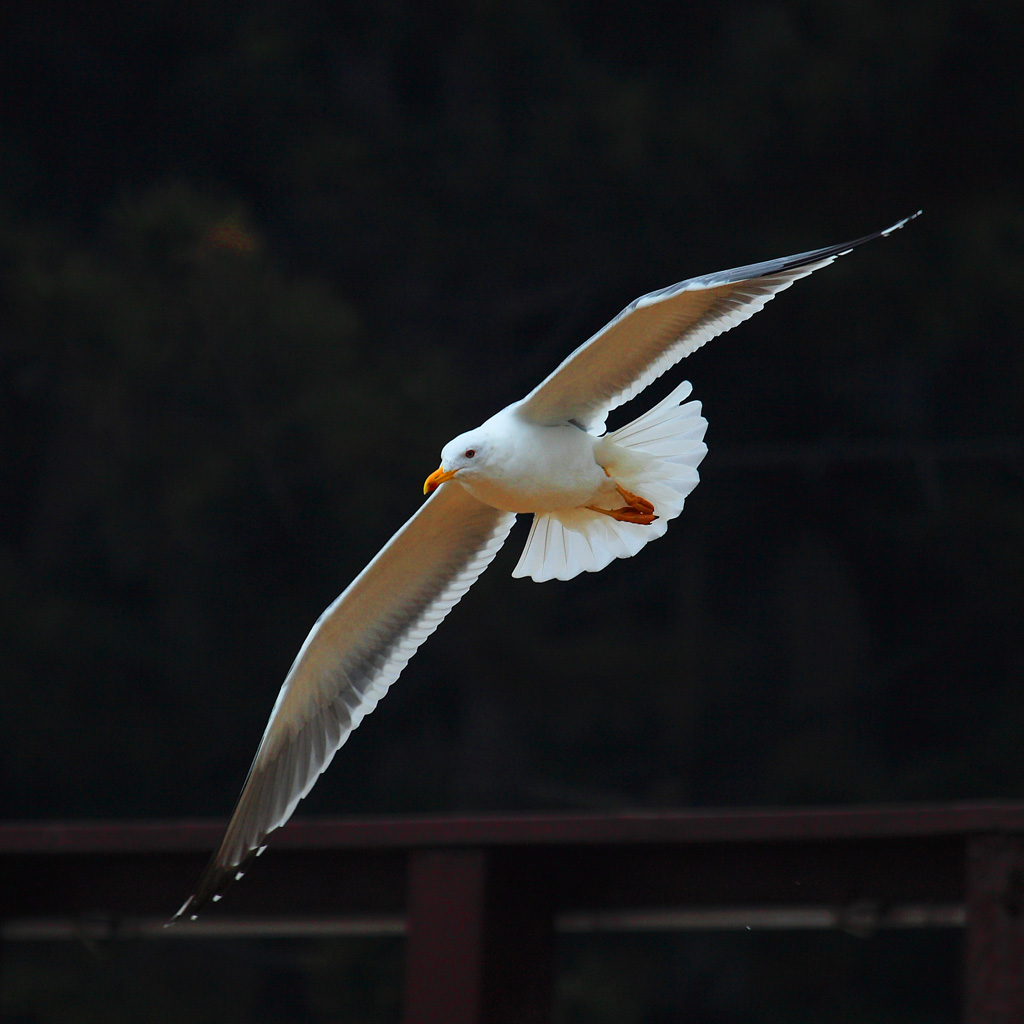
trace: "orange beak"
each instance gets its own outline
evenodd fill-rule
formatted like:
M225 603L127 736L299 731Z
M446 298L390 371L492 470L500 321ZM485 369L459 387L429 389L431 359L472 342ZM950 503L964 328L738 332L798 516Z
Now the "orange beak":
M443 483L453 478L456 474L457 470L446 471L441 466L428 476L424 484L423 491L424 495L430 494L439 486Z

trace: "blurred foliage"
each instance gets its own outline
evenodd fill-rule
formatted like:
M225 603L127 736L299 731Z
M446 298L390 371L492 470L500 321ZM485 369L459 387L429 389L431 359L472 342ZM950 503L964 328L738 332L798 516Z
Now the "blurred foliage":
M517 397L634 294L679 277L855 235L925 205L925 218L842 262L687 362L711 422L704 482L661 552L560 588L509 583L507 551L413 666L310 803L331 810L922 799L1020 794L1022 521L1020 446L1022 354L1015 315L1024 273L1020 156L1005 137L1023 101L1010 43L1021 22L1016 4L741 3L635 20L609 5L583 13L539 0L510 8L475 2L422 9L371 0L343 13L317 2L195 9L116 3L73 15L54 33L47 5L4 17L11 46L0 125L0 245L4 313L0 351L2 676L8 696L0 730L4 812L11 816L225 812L288 662L315 616L407 515L443 440Z
M320 280L281 274L242 211L173 183L116 205L88 250L42 231L9 236L7 286L13 323L5 353L6 436L19 439L3 452L4 475L17 499L5 509L5 541L3 674L37 684L14 686L4 722L4 757L12 765L38 764L37 789L24 793L23 814L51 787L76 800L100 788L141 812L154 795L151 783L112 760L97 760L92 778L31 756L44 736L51 749L116 749L128 721L136 756L170 764L179 741L171 732L160 738L160 721L190 722L195 741L212 750L223 723L195 713L204 703L180 681L207 686L219 673L241 702L281 615L289 615L288 582L294 558L302 551L304 577L317 580L316 547L333 552L346 533L331 511L350 505L396 520L406 511L378 495L373 474L401 465L402 388L382 394L389 361L367 352L356 313ZM247 565L258 567L259 589L235 588ZM236 660L230 649L249 645L253 659ZM213 613L215 607L236 607L235 621Z
M644 6L378 0L194 6L118 1L74 9L38 2L0 17L0 465L0 815L22 817L226 814L287 666L315 617L413 510L442 442L518 397L635 295L686 276L856 237L924 206L925 217L782 296L760 316L686 361L711 425L701 484L658 551L562 586L509 581L522 530L337 760L303 811L357 812L952 799L1024 795L1022 384L1019 301L1024 285L1022 12L1014 0L840 0Z

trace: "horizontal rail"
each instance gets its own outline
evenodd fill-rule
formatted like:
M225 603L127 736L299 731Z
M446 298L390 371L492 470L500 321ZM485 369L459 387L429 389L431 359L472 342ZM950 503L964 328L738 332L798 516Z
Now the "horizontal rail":
M682 843L874 838L1005 833L1024 833L1024 802L966 802L936 805L901 805L870 807L684 810L616 813L367 818L297 818L271 837L274 847L306 849L569 844ZM0 855L15 853L170 851L210 851L221 840L224 826L221 820L183 820L165 821L118 821L0 822Z
M556 932L839 928L860 935L884 928L964 927L965 1019L972 1024L1005 1024L1024 1019L1024 921L1020 891L1024 870L1024 803L986 802L920 806L698 810L595 814L296 820L274 835L268 853L199 922L164 931L161 924L186 896L222 833L221 821L0 823L0 939L125 938L178 940L233 936L404 935L406 959L405 1024L443 1019L449 1024L547 1018Z
M555 915L554 930L563 934L634 933L718 930L839 930L862 935L889 928L963 928L967 917L963 904L896 905L883 908L858 904L848 907L731 907L696 909L641 909L607 912L592 911ZM167 929L162 918L15 918L0 924L0 941L115 941L157 939L292 938L405 936L409 930L405 915L377 917L255 918L201 919L194 927Z

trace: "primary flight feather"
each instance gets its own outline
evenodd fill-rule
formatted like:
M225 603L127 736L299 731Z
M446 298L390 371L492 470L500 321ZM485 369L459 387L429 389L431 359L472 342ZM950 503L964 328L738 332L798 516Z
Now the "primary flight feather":
M859 245L898 230L908 219L849 243L687 280L638 298L578 349L525 397L443 447L440 466L424 483L427 500L315 623L286 676L222 842L195 890L173 919L194 918L262 850L268 834L285 823L355 727L373 709L419 647L484 570L505 541L517 513L533 513L532 529L513 575L543 581L601 569L616 557L630 557L665 531L698 481L697 468L707 450L703 440L706 424L684 381L652 409L610 434L603 432L608 412L631 399L684 356L759 311L777 293Z

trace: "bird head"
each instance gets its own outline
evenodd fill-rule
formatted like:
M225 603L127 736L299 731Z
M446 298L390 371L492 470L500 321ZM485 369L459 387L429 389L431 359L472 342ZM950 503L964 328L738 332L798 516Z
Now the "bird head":
M441 466L429 475L424 484L424 494L429 494L443 483L454 478L458 474L464 477L478 475L486 460L488 446L487 441L479 431L471 431L457 437L444 446L441 453Z

